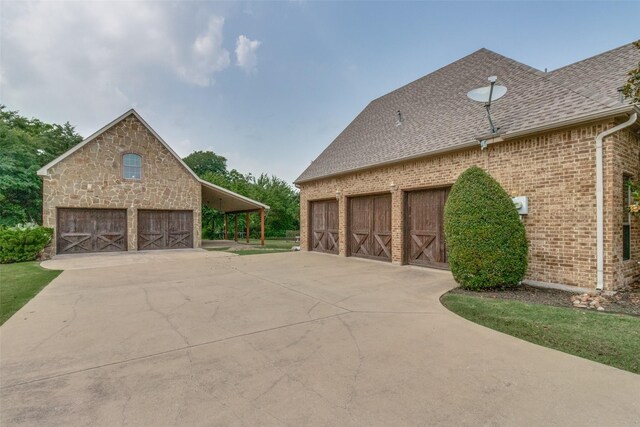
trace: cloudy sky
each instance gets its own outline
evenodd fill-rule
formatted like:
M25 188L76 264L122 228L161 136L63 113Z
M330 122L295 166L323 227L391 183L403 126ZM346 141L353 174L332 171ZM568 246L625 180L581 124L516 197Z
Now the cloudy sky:
M18 2L1 0L0 7L0 102L10 109L51 122L72 124L86 137L133 106L182 157L195 150L211 150L228 158L228 166L245 173L270 173L292 182L305 168L371 100L483 47L541 69L553 69L638 39L639 2L328 2L297 1L281 2L124 2L64 1Z

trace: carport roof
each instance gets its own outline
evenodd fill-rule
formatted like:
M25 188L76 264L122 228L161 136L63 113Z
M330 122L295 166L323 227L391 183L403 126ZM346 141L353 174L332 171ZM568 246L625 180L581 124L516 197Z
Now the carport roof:
M149 131L178 161L186 170L189 174L201 184L202 190L202 203L214 209L224 212L242 212L257 211L263 209L269 209L269 206L216 185L202 179L197 176L172 149L134 109L130 109L85 139L81 142L50 162L37 171L38 176L47 176L51 168L65 159L95 139L109 129L126 118L132 115L149 130Z
M202 185L202 203L211 208L226 213L232 213L257 211L263 209L269 209L269 206L233 192L198 178Z

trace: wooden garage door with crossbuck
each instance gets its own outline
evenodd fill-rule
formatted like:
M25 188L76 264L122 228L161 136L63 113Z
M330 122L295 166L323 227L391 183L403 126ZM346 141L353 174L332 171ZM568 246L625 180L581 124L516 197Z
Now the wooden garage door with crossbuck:
M337 200L311 201L311 250L313 251L338 254L339 250L338 223L338 205Z
M193 211L165 210L138 210L138 250L176 249L189 248L193 248Z
M410 264L440 268L448 268L447 253L444 232L444 208L450 188L425 190L406 192L405 203L405 246L406 262Z
M127 251L127 213L125 209L91 209L69 208L58 208L57 213L57 225L56 236L57 254L63 254L122 251Z
M380 260L391 261L391 195L377 195L375 196L368 196L349 198L349 255Z

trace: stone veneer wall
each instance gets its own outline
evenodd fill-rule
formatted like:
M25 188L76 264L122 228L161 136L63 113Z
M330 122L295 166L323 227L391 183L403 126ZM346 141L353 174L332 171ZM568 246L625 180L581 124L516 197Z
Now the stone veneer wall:
M127 208L128 250L137 250L137 209L193 210L193 235L194 247L201 247L201 185L134 115L130 115L68 157L49 169L49 175L43 178L43 226L56 228L56 208ZM127 153L135 153L142 156L142 180L126 180L122 178L122 156ZM55 252L55 235L52 247Z
M309 251L309 201L333 198L339 190L339 250L341 256L346 256L347 224L346 200L351 196L385 192L392 193L392 261L399 264L403 263L403 246L404 190L451 186L462 172L474 164L488 171L512 195L529 196L529 214L523 217L529 243L529 267L526 279L535 281L595 288L596 282L595 141L596 134L615 125L612 120L491 145L485 150L474 148L344 175L300 184L301 248ZM630 142L630 133L616 135L616 142L609 138L605 145L605 188L607 192L605 212L605 253L605 287L611 290L639 275L637 263L640 259L639 220L634 220L633 262L621 263L622 246L621 201L621 173L613 167L614 160L630 170L638 171L637 141ZM398 187L398 191L391 192L389 187L392 182ZM614 152L612 141L618 149Z

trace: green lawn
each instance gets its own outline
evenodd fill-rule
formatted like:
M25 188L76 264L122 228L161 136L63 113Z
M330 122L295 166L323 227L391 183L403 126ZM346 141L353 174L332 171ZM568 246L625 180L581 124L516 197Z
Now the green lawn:
M292 241L280 240L269 240L265 239L265 244L264 249L275 249L290 250L294 246L298 246L299 244ZM260 247L260 239L250 239L250 244Z
M284 252L290 252L292 247L298 245L298 243L282 240L265 240L265 245L261 247L259 239L250 239L250 243L246 245L246 240L239 240L238 243L245 245L239 248L231 249L227 247L205 248L210 251L226 251L240 255L249 255Z
M474 322L504 333L544 346L635 373L640 374L640 318L623 315L604 313L503 300L499 300L455 294L445 294L441 300L445 307L463 317Z
M0 264L0 325L7 321L10 317L31 299L63 271L57 270L49 270L41 268L37 261L11 264Z
M244 249L240 250L230 251L231 252L240 255L248 255L276 253L291 252L290 250L278 249Z
M250 255L271 253L290 252L292 247L299 244L294 242L283 240L269 240L265 239L265 245L261 247L259 239L250 239L250 244L245 248L229 251L241 255Z

